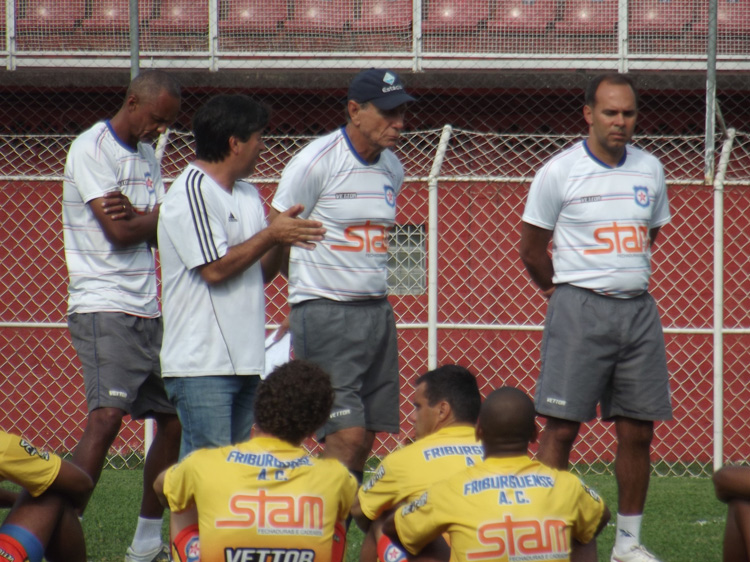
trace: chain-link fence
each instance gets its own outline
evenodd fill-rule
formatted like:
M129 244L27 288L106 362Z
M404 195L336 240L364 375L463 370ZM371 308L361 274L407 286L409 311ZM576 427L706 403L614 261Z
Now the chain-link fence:
M750 458L750 444L743 430L750 400L744 382L748 358L747 242L750 198L749 77L745 75L750 29L750 2L718 0L718 98L724 126L738 129L726 174L723 243L724 343L717 349L714 337L714 190L704 179L706 136L707 2L686 0L222 0L140 0L140 66L172 69L184 86L183 109L162 159L164 177L172 180L192 157L190 120L196 108L216 92L247 92L273 108L264 154L254 179L268 202L285 163L310 138L341 125L346 84L357 69L371 65L397 68L420 101L409 108L407 133L398 151L408 176L398 203L400 228L391 237L391 298L398 320L402 378L402 420L411 412L412 380L428 366L428 261L438 261L437 361L462 363L481 375L483 392L507 382L532 392L536 376L545 303L528 279L517 256L520 217L531 177L547 158L585 133L581 112L583 88L592 73L626 69L636 77L642 96L636 144L660 156L667 173L674 221L662 230L655 253L652 289L664 318L676 419L658 426L654 451L657 473L704 474L710 470L714 444L714 364L723 357L724 459L737 461ZM66 151L74 136L97 120L113 116L122 101L131 62L127 0L8 0L3 11L6 71L0 72L0 212L3 216L0 300L0 384L4 393L0 428L19 432L59 452L72 451L81 433L85 410L79 366L64 323L67 275L62 247L61 180ZM594 422L582 435L573 457L595 470L607 469L615 447L609 425ZM428 179L444 124L454 127L438 179L438 254L428 253ZM132 464L140 459L143 432L140 423L127 422L113 450L116 459ZM277 324L287 312L285 283L280 279L268 287L268 325ZM408 423L399 436L382 436L376 452L385 453L411 437ZM724 135L719 126L715 139L719 148Z

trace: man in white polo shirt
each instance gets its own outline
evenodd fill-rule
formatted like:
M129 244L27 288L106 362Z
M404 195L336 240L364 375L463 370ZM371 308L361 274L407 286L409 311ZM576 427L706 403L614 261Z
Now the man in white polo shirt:
M142 73L131 82L123 104L115 116L92 126L73 142L67 157L63 187L63 225L65 253L69 275L68 322L72 341L82 365L88 412L87 425L71 459L97 482L109 449L119 432L123 417L128 414L134 419L153 417L156 422L156 435L145 461L143 495L138 523L133 541L127 552L126 562L158 562L168 560L168 551L161 541L162 507L153 489L153 481L159 472L176 461L181 429L174 408L168 399L160 375L159 353L162 337L162 326L158 301L154 253L159 206L164 196L160 167L150 143L175 121L179 112L181 95L179 85L168 73L153 70Z
M283 172L272 206L270 217L288 210L294 203L302 203L305 209L301 215L320 221L327 230L326 239L311 253L292 247L289 262L289 301L291 305L290 325L295 356L317 363L331 375L336 397L329 421L316 436L325 442L326 455L336 457L353 472L361 483L364 464L371 450L376 432L399 432L399 388L397 339L393 312L386 296L388 231L395 225L396 200L404 178L403 167L393 152L403 128L406 104L414 100L405 90L401 79L392 70L370 69L359 73L350 84L346 109L347 125L312 142L295 155Z
M176 407L183 427L180 457L198 448L223 446L248 440L253 422L253 404L256 387L264 370L265 310L264 282L270 281L279 270L284 246L295 242L311 249L324 233L319 222L294 218L302 211L301 205L293 205L267 225L263 203L254 185L241 180L251 175L264 146L262 133L268 122L269 111L245 95L220 95L211 99L196 112L193 121L196 151L196 158L173 183L164 199L159 218L158 231L163 289L164 339L161 354L162 372L168 393Z
M547 465L565 470L581 424L596 417L596 405L600 402L602 418L614 422L618 442L615 469L619 492L616 539L611 562L653 562L657 559L640 544L640 530L650 474L650 451L654 421L670 419L672 415L664 338L655 302L648 292L651 250L660 228L671 220L662 165L655 157L628 144L633 135L637 114L637 92L628 75L611 74L594 77L587 88L583 114L589 126L589 137L551 158L537 174L532 184L523 216L520 255L531 277L549 301L541 352L542 368L537 382L535 402L537 412L547 418L537 457ZM554 241L551 259L547 250L549 241Z

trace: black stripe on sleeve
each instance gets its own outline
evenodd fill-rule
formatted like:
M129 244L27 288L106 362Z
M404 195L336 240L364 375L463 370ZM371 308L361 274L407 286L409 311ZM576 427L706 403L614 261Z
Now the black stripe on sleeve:
M202 192L202 182L205 174L197 170L191 170L188 175L186 186L191 215L205 264L219 259L218 251L214 242L205 203Z

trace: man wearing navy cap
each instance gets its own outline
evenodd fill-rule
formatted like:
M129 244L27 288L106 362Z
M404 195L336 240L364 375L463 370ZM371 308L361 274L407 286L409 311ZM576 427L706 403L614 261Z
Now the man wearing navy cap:
M399 387L397 339L393 312L386 296L388 231L395 225L396 200L404 178L403 167L393 152L404 126L405 105L416 100L405 91L403 83L395 72L380 68L361 71L350 83L346 108L347 125L312 142L300 151L285 168L272 203L269 219L300 202L305 210L298 216L322 222L327 234L313 251L292 246L288 263L290 323L295 356L318 364L331 375L336 397L329 420L316 436L325 443L325 455L338 458L361 480L365 461L370 453L376 432L398 433L399 429Z

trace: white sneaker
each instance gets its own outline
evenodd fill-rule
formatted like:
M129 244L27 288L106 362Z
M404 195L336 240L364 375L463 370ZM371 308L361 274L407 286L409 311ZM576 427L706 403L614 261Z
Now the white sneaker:
M624 554L616 555L614 549L613 549L610 562L659 562L659 560L642 545L636 545Z
M144 554L136 554L131 547L128 547L125 557L125 562L172 562L172 558L169 549L166 545L162 544L157 548Z

